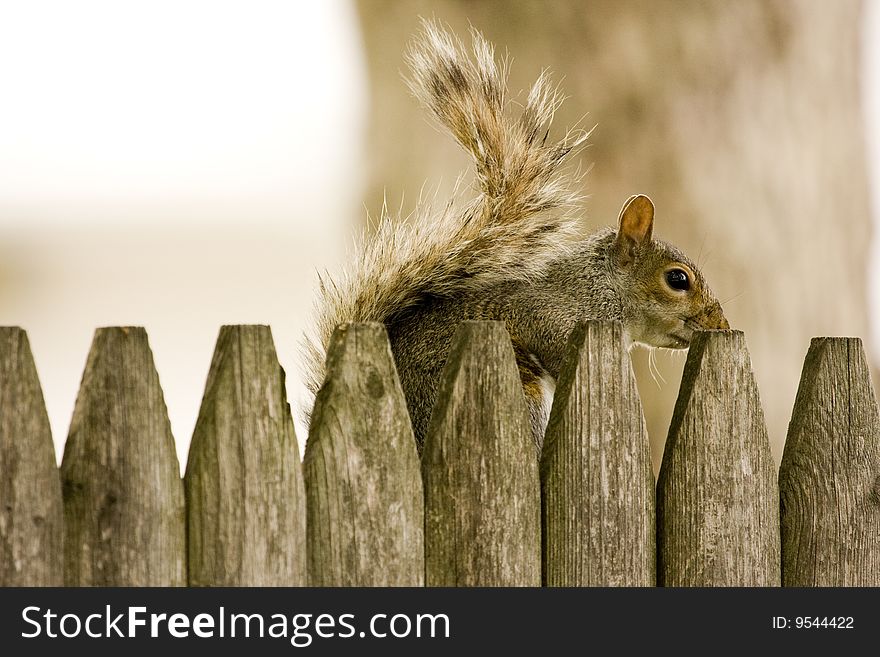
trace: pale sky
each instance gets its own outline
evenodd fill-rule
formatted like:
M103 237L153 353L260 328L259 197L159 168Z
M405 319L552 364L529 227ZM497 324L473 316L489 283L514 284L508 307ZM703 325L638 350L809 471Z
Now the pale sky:
M880 346L880 0L868 0L865 7L865 15L863 39L864 57L864 95L872 200L872 209L875 229L873 233L871 253L871 260L867 274L869 279L869 305L871 313L871 344ZM875 351L880 359L880 347L875 347ZM875 363L875 367L880 367L880 363Z

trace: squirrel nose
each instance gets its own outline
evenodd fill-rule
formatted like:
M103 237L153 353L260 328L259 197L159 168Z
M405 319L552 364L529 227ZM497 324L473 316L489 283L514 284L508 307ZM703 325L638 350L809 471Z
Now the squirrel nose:
M720 304L716 303L708 310L706 317L706 327L712 329L717 329L726 330L730 328L729 323L724 314Z

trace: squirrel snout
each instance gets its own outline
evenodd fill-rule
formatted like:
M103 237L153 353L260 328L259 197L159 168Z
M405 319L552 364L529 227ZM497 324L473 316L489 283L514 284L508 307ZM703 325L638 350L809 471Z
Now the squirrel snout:
M718 329L725 330L730 328L729 323L723 312L721 305L717 301L713 305L708 308L701 323L705 329Z
M724 314L721 305L716 301L707 305L690 319L685 321L685 325L692 330L726 330L730 328L730 324Z

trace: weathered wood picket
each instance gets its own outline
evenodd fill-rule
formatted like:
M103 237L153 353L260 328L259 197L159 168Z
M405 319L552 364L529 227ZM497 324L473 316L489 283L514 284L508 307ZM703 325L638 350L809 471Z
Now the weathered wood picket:
M0 328L0 585L383 586L602 586L880 585L880 418L860 340L851 338L816 338L808 352L777 483L744 335L733 330L699 334L691 345L656 487L652 476L643 416L619 324L589 321L575 329L559 380L542 455L536 457L509 338L500 323L465 323L458 329L420 462L385 330L380 325L347 325L338 329L328 353L327 379L317 399L302 464L270 329L260 325L221 328L191 446L185 477L181 479L162 392L144 329L99 328L90 350L61 466L57 469L46 411L26 334L19 328Z
M430 586L538 586L541 582L540 496L537 460L526 406L510 340L501 324L469 322L459 326L442 374L439 392L423 451L422 471L425 488L425 557L426 583Z
M24 331L18 328L5 328L0 331L0 585L9 586L36 585L41 586L63 585L64 581L62 541L63 529L63 513L61 488L48 418L28 339Z
M279 366L270 330L264 326L228 326L221 329L207 381L205 393L190 448L184 480L187 507L189 584L197 586L274 585L302 585L306 583L305 494L296 437L287 405L283 370Z
M655 537L655 491L647 433L628 355L624 349L621 325L608 322L591 322L577 327L571 336L566 366L560 373L542 455L543 566L545 583L550 586L582 586L611 585L652 586L656 580Z
M812 341L805 363L785 446L779 477L781 494L783 583L789 586L880 586L880 420L865 355L859 339L816 338Z
M335 334L328 355L327 379L316 400L304 462L307 489L308 549L310 582L318 586L420 585L424 584L423 491L414 439L388 341L380 325L351 325L341 327Z
M737 331L720 334L704 333L695 337L690 348L666 444L657 486L658 584L665 585L731 586L736 585L771 586L780 584L779 494L762 411L743 334Z
M185 515L183 486L162 392L145 331L141 328L98 329L90 350L74 412L60 472L64 505L64 555L65 583L70 586L94 586L147 585L178 586L186 584Z

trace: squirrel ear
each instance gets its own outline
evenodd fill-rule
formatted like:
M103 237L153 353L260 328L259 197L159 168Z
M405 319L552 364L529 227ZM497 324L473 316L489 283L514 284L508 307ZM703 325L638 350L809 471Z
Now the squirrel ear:
M651 241L654 215L654 206L651 200L645 195L634 195L625 202L621 210L618 220L618 230L614 245L614 249L619 266L627 266L634 260L637 247L642 244Z

